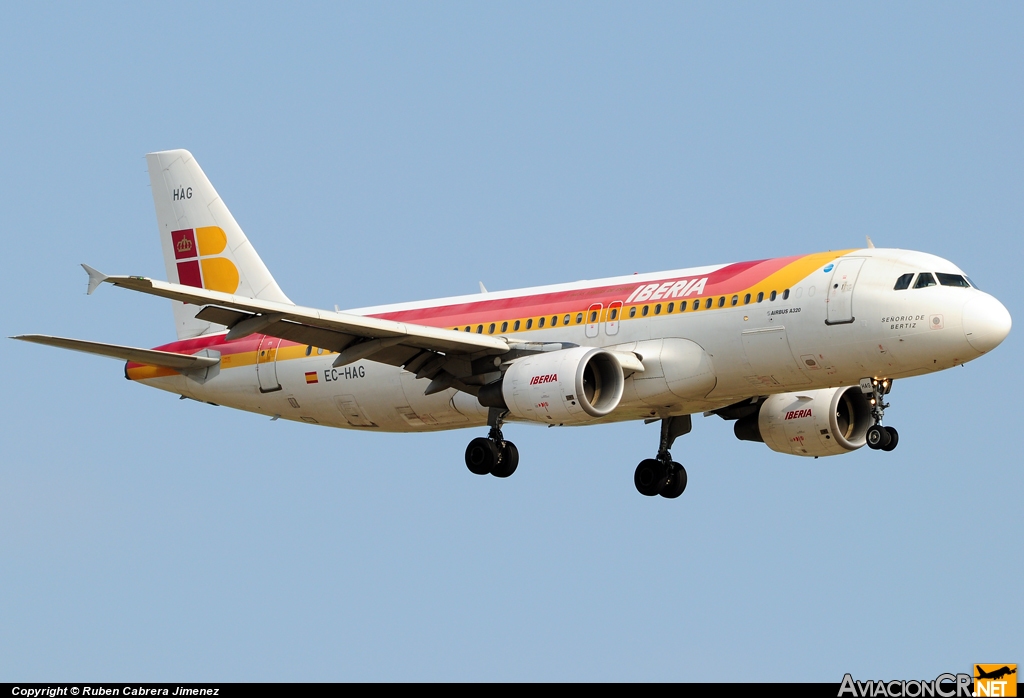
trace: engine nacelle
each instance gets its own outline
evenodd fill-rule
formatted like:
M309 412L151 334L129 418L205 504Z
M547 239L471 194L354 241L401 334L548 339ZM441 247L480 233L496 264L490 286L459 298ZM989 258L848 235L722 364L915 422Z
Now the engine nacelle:
M528 356L514 361L508 368L500 384L492 384L484 387L480 394L480 403L491 406L506 406L512 416L521 419L550 424L582 424L607 415L617 407L622 397L624 385L624 375L620 363L612 353L603 349L587 347L575 347ZM500 397L496 392L500 385Z
M738 439L764 442L768 447L777 452L803 456L826 456L843 454L857 449L866 444L866 432L874 423L868 399L856 385L838 388L804 391L770 396L762 404L757 414L744 417L736 422L734 431Z

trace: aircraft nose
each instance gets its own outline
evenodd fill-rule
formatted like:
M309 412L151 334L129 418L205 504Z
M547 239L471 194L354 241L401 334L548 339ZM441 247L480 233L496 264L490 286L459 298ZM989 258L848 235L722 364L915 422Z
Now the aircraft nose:
M963 328L968 342L977 350L982 353L990 351L1000 344L1006 337L1011 329L1012 321L1009 312L998 300L987 294L979 293L966 303L963 310Z

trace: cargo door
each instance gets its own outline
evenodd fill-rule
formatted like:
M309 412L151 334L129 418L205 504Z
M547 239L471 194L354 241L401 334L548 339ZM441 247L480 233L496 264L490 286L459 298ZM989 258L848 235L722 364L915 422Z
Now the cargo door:
M830 282L826 299L827 307L827 315L826 324L831 325L853 323L854 319L852 300L856 281L864 261L864 258L850 258L840 260L834 270Z
M806 384L811 381L799 369L790 347L785 327L780 326L751 330L742 332L742 341L747 361L754 373L749 379L769 387Z
M369 419L356 400L354 395L347 394L335 396L335 404L350 425L358 427L374 427L378 426Z

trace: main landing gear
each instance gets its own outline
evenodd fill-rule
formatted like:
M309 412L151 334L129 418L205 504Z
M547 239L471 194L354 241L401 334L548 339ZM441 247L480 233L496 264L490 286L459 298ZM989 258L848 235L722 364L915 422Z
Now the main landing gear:
M506 441L502 435L501 426L507 411L492 407L489 411L487 424L491 427L488 437L479 437L472 440L467 447L465 455L465 461L468 468L472 473L479 475L490 474L500 478L506 478L513 474L518 466L519 456L517 447L510 441Z
M687 476L684 466L672 460L669 450L677 437L688 433L692 427L690 415L665 418L661 420L661 434L659 451L656 458L642 460L635 470L634 483L641 495L650 496L660 495L665 498L671 499L679 497L687 486Z
M890 392L892 387L892 382L887 379L880 380L869 378L865 378L860 381L861 390L869 400L875 424L868 428L865 439L869 448L876 450L892 451L898 446L899 436L895 428L880 424L884 416L884 410L890 405L883 401L884 396Z

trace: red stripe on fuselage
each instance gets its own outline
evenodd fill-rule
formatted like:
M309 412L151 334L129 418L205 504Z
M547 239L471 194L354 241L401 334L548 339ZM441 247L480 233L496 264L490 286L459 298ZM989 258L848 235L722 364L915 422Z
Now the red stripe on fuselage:
M191 355L208 348L214 348L224 356L257 351L264 335L256 334L230 341L225 341L225 335L221 333L216 335L202 336L173 342L156 347L155 350ZM146 365L128 361L127 368L133 368ZM281 346L292 346L298 343L282 340Z
M479 324L507 318L555 315L584 311L592 304L599 303L606 307L614 301L625 301L638 286L653 284L654 280L648 280L503 299L474 301L452 305L399 311L371 315L378 318L438 327ZM678 276L669 276L658 279L659 283L687 279L708 278L705 288L699 295L712 295L750 286L802 256L730 264L712 273Z
M625 301L638 287L655 283L654 279L609 285L500 299L491 299L448 305L373 314L367 316L401 322L409 322L427 326L444 327L484 324L509 319L585 312L591 304L600 303L605 307L615 301ZM659 284L672 281L708 278L704 288L698 295L702 297L731 294L755 285L789 264L807 255L792 256L730 264L710 273L662 277L656 280ZM202 349L213 348L225 355L257 351L264 335L258 334L227 342L223 334L198 337L170 343L156 348L160 350L192 355ZM294 346L298 343L282 339L280 347ZM679 299L665 298L658 302L665 302ZM129 363L128 368L141 365Z

